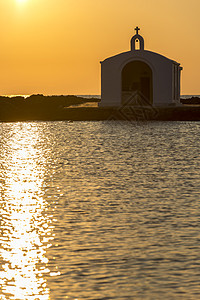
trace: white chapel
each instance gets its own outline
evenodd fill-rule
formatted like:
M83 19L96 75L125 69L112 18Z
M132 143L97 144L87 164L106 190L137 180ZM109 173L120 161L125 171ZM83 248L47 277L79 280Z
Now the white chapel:
M140 99L139 103L143 105L161 106L180 105L180 77L182 68L180 64L157 53L150 51L144 49L144 38L138 33L140 29L136 27L136 33L131 40L131 50L108 58L101 62L101 101L99 105L101 107L120 107L125 104L134 105L134 103L138 103L135 99Z

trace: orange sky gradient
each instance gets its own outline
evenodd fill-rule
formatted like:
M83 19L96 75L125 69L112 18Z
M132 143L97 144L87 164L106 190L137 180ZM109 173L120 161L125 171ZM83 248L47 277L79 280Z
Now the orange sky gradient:
M100 94L100 62L108 57L130 49L130 40L134 33L134 27L138 25L141 29L140 34L145 38L145 49L157 52L177 61L183 66L182 79L182 94L200 94L199 78L200 62L200 40L199 36L200 20L199 14L200 10L200 0L137 0L11 0L0 0L0 95L24 95L40 93L47 95L74 94Z

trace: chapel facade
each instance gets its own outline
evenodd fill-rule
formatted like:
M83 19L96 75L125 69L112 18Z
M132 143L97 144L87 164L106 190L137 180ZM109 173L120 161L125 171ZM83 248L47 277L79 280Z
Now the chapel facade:
M180 105L180 81L182 68L179 63L157 53L150 51L144 49L144 39L139 33L140 28L136 27L136 33L131 40L131 50L108 58L101 62L101 101L99 106L104 107L120 107L124 105L133 105L137 104L144 105L159 106Z

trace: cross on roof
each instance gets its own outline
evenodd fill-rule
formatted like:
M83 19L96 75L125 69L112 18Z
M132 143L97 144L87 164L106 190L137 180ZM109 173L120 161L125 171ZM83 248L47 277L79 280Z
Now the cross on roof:
M140 29L138 26L134 29L136 30L136 33L137 35Z

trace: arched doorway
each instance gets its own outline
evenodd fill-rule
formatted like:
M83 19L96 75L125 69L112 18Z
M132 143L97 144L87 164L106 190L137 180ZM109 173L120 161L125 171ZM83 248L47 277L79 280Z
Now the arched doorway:
M131 104L131 97L132 98L139 95L142 100L144 104L153 104L153 86L152 71L150 67L145 63L141 61L134 61L130 62L126 65L125 66L122 71L122 104L127 102L128 100L130 103L128 104ZM133 101L132 101L133 104L135 102Z

